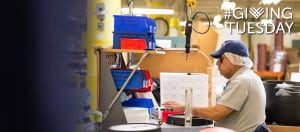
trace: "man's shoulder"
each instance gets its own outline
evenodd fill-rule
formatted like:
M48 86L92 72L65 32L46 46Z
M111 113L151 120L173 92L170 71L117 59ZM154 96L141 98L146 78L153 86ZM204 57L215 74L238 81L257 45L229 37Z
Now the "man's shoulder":
M244 70L244 71L239 73L239 74L234 77L236 78L232 78L231 82L239 83L248 84L246 83L251 83L259 81L261 81L259 77L250 69L248 70Z

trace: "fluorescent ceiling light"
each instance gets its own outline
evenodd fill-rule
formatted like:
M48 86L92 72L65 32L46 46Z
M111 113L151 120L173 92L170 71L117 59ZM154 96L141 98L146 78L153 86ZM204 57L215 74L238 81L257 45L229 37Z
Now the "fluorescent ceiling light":
M186 21L179 21L179 26L186 26ZM206 21L201 22L204 24L202 25L209 25L209 23L210 22Z
M272 3L272 0L262 0L263 5L264 4L267 4L268 5Z
M134 8L133 10L133 14L159 14L170 15L174 14L174 10L172 9L155 9L139 8ZM129 8L123 8L121 9L122 13L123 14L129 14Z
M186 21L180 21L179 24L179 26L185 26L186 25Z
M213 22L220 22L222 20L222 16L220 15L216 15L213 20L215 21Z
M259 22L265 25L272 23L273 23L273 20L271 19L263 19Z
M224 10L232 10L236 7L236 3L235 2L231 2L228 0L223 0L222 4L221 5L221 9Z
M282 0L262 0L262 4L268 5L272 4L272 3L276 5L277 4Z
M220 23L222 19L222 16L220 15L216 15L214 18L213 24L217 27L215 28L223 28L224 26L224 25Z
M279 3L281 0L273 0L273 2L275 5Z
M202 24L207 26L211 23L207 21L202 21Z

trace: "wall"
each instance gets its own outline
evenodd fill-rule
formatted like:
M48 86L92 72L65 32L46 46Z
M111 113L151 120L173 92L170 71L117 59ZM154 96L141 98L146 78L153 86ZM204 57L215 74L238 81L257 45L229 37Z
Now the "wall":
M290 35L284 35L284 46L287 48L291 48L292 44L292 40L300 40L300 35L298 35L295 33L294 33Z
M267 45L272 47L274 43L274 37L273 33L272 35L261 34L263 35L251 35L250 40L251 38L251 44L254 45L260 43L266 43ZM283 39L284 45L284 47L287 48L291 48L292 42L292 40L300 40L300 35L295 34L297 33L291 33L293 34L288 34L284 35L284 41Z

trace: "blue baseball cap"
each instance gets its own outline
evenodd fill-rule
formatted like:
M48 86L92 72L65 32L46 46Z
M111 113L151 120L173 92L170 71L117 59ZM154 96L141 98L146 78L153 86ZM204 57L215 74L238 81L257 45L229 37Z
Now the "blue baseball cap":
M249 57L248 50L243 42L239 40L226 40L222 45L222 47L218 50L214 52L213 51L210 55L215 58L220 58L222 54L226 53L224 52L229 52L245 57Z

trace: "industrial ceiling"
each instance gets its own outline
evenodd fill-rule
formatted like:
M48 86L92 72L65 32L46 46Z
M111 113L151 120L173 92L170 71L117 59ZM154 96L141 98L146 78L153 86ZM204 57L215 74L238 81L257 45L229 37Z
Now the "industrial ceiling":
M236 7L247 8L261 8L259 7L266 8L279 8L284 9L282 8L290 7L293 14L293 16L292 20L289 20L294 22L291 32L300 32L300 0L282 0L276 5L273 4L269 5L263 5L261 1L262 0L230 0L230 2L234 2L236 3ZM174 9L175 13L172 17L178 18L181 20L185 20L185 6L186 0L136 0L134 6L134 8L157 8ZM222 21L220 22L224 22L224 10L221 10L221 5L224 0L197 0L196 5L196 7L193 11L193 13L197 11L201 11L207 13L211 21L213 21L213 20L216 15L221 15L222 17ZM150 2L162 2L164 6L158 7L150 7L146 4ZM128 7L128 0L122 0L122 7ZM208 20L207 19L203 16L199 18L204 22Z

